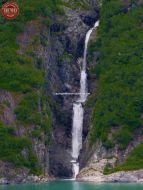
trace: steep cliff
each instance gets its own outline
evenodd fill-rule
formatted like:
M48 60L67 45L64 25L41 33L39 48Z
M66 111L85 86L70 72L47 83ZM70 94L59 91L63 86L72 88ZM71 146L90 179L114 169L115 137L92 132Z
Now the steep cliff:
M51 0L44 0L42 3L33 1L27 2L17 1L20 7L20 14L18 18L12 21L8 21L2 17L0 21L3 27L0 30L1 34L0 39L1 43L0 52L0 90L0 104L1 108L0 115L0 148L1 152L0 157L0 175L2 183L11 182L23 182L34 178L26 178L30 175L39 175L61 177L71 177L72 173L70 161L71 159L71 144L72 104L75 97L66 97L56 96L55 93L62 92L76 92L79 90L80 68L80 61L83 54L84 40L86 32L94 23L98 19L99 13L98 5L97 1L82 1L79 3L75 1L64 1L56 0L51 2ZM1 5L6 2L2 1Z
M44 72L45 67L45 62L43 58L41 58L41 53L44 53L45 48L48 37L47 29L52 18L47 15L52 11L58 14L61 10L48 1L44 1L43 4L34 2L18 2L20 9L20 16L16 19L12 21L8 21L2 17L0 21L2 26L0 39L1 43L0 52L0 95L0 104L1 108L0 117L0 149L1 151L0 156L1 164L0 174L1 178L5 178L9 181L21 182L29 175L48 175L48 145L51 139L52 118L48 100L45 91L46 79L46 72ZM33 11L31 8L31 3L33 4ZM45 6L48 2L49 4L48 8Z
M80 82L80 69L83 56L84 41L86 33L100 17L100 26L98 30L92 34L88 53L88 84L90 95L85 107L85 113L83 131L83 139L84 145L80 157L80 165L81 171L79 175L79 179L93 176L94 180L98 174L102 182L105 178L113 181L118 179L122 176L127 179L122 172L116 176L112 175L106 178L103 174L108 174L116 171L137 170L143 168L142 151L143 100L142 95L143 89L142 82L143 72L142 61L143 37L142 33L143 29L142 25L143 21L142 13L143 9L143 4L142 0L133 1L131 0L111 0L107 1L93 0L83 0L79 1L73 0L62 0L24 1L16 0L20 7L20 15L14 21L9 21L0 16L0 40L1 44L0 49L0 179L0 183L34 181L40 180L42 178L27 177L33 175L50 176L62 178L68 178L72 177L71 153L72 109L72 105L77 97L73 96L62 96L55 94L67 92L72 93L79 92ZM133 177L138 175L142 176L142 169L138 172L134 172ZM1 5L6 1L1 1Z
M72 107L74 100L78 97L72 96L57 96L53 93L75 93L79 92L80 80L80 60L82 59L83 53L85 35L89 27L93 26L94 22L98 19L99 13L97 6L91 8L89 3L89 8L79 7L73 8L69 6L63 6L66 17L57 18L55 23L50 27L51 36L50 38L51 42L50 51L50 63L48 67L47 82L47 92L53 101L51 105L54 119L53 130L53 142L50 147L49 158L49 170L51 174L57 177L72 177L72 165L70 161L72 160L71 155L71 147L72 141L71 137L72 131Z

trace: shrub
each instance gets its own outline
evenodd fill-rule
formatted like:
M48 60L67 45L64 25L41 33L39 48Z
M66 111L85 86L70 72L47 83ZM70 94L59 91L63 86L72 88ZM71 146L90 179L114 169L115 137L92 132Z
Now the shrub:
M25 137L20 137L16 136L14 128L5 125L1 123L0 124L0 160L11 162L15 167L19 167L23 166L28 167L31 171L36 170L38 165L36 156L35 155L32 151L32 145L30 139L29 139ZM27 152L27 158L25 158L25 157L22 153L23 150Z
M118 165L114 168L105 168L104 173L107 174L108 174L119 171L126 171L135 170L142 169L143 167L143 143L141 143L134 148L134 149L129 155L126 161L122 164Z

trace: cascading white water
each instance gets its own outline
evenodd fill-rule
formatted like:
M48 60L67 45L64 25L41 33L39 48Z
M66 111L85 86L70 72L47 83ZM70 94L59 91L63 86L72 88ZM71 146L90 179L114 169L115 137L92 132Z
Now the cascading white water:
M87 60L86 62L88 44L90 37L91 34L94 29L99 26L99 21L97 21L94 26L94 27L89 30L86 35L85 44L83 61L82 65L80 83L80 96L78 100L73 105L73 120L72 137L72 159L74 159L70 162L72 162L73 174L74 179L75 179L79 172L79 164L78 160L80 152L80 151L82 148L82 138L83 122L84 112L83 103L85 103L87 99L88 94L87 87L87 75L86 70Z

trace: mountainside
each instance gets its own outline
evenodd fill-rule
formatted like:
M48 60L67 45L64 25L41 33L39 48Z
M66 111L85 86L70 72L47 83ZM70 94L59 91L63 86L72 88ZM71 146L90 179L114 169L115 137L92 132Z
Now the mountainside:
M1 121L0 136L0 148L1 152L0 157L1 162L0 177L6 177L9 181L17 176L17 182L23 180L23 176L26 176L32 174L36 175L48 173L48 145L51 140L51 130L52 126L51 122L52 118L48 99L46 93L46 84L45 59L43 55L48 39L48 34L47 29L52 19L49 15L53 12L61 14L61 10L58 7L59 1L51 3L51 1L44 0L43 3L32 1L17 1L20 7L20 15L16 20L8 21L1 16L0 21L1 27L0 31L1 35L0 36L1 45L0 52L0 89L1 87L0 96L1 111L0 116ZM2 1L1 4L5 2L6 1Z
M1 124L0 137L1 141L0 146L1 152L0 157L1 163L0 176L10 181L21 182L29 175L49 175L59 177L71 177L72 173L70 161L71 157L70 153L71 145L71 128L72 118L71 118L73 98L68 98L56 97L53 93L66 91L71 92L78 90L79 84L79 67L77 63L77 58L82 57L85 35L88 28L94 24L94 20L99 16L87 1L86 6L83 2L79 3L56 0L57 1L46 0L41 2L30 1L16 1L20 7L20 15L17 19L10 21L6 20L1 15L1 33L0 37L1 43L0 54L1 58L0 65L0 100L1 110L0 114ZM1 4L7 1L2 1Z
M80 85L80 71L84 48L84 44L86 33L94 24L99 19L101 24L96 31L93 31L88 49L88 84L90 95L85 106L85 111L83 129L83 147L79 159L81 171L78 178L83 179L88 176L96 176L98 171L101 175L112 173L118 171L129 171L143 169L143 129L143 65L142 61L143 37L143 0L132 0L83 0L79 1L73 0L62 0L24 1L16 0L20 8L20 14L15 20L9 21L4 18L0 15L0 125L0 173L1 183L14 182L19 183L34 180L39 180L43 177L71 178L73 176L71 160L72 132L72 107L77 97L73 96L57 96L56 93L78 93ZM0 2L0 8L6 1L4 0ZM39 179L30 176L40 176Z
M99 52L99 56L96 61L96 65L91 68L91 75L96 75L97 87L95 94L89 100L90 107L94 106L91 119L91 128L89 132L88 139L84 149L81 158L81 163L82 167L87 166L87 168L80 172L83 176L97 175L95 171L98 171L102 173L107 174L118 171L122 171L137 170L143 167L142 151L143 139L142 132L143 120L142 116L143 110L143 99L142 95L143 89L142 83L143 79L143 74L142 53L143 29L142 25L143 19L142 15L143 7L143 1L110 1L104 1L101 10L100 25L96 41L91 43L89 50L89 62L95 62L94 56L94 52ZM118 175L118 180L121 178Z

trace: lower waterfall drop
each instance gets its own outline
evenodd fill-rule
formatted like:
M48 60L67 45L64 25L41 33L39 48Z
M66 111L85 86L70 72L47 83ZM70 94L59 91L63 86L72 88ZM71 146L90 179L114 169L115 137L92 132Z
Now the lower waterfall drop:
M97 21L94 26L94 27L89 30L86 35L85 44L83 61L82 65L80 81L80 96L77 101L73 104L73 118L72 137L72 163L73 177L75 180L79 172L79 160L78 162L80 152L82 148L82 137L83 127L84 109L83 104L86 102L87 98L88 91L87 88L87 78L86 67L87 63L86 61L88 44L92 31L99 26L99 21Z

